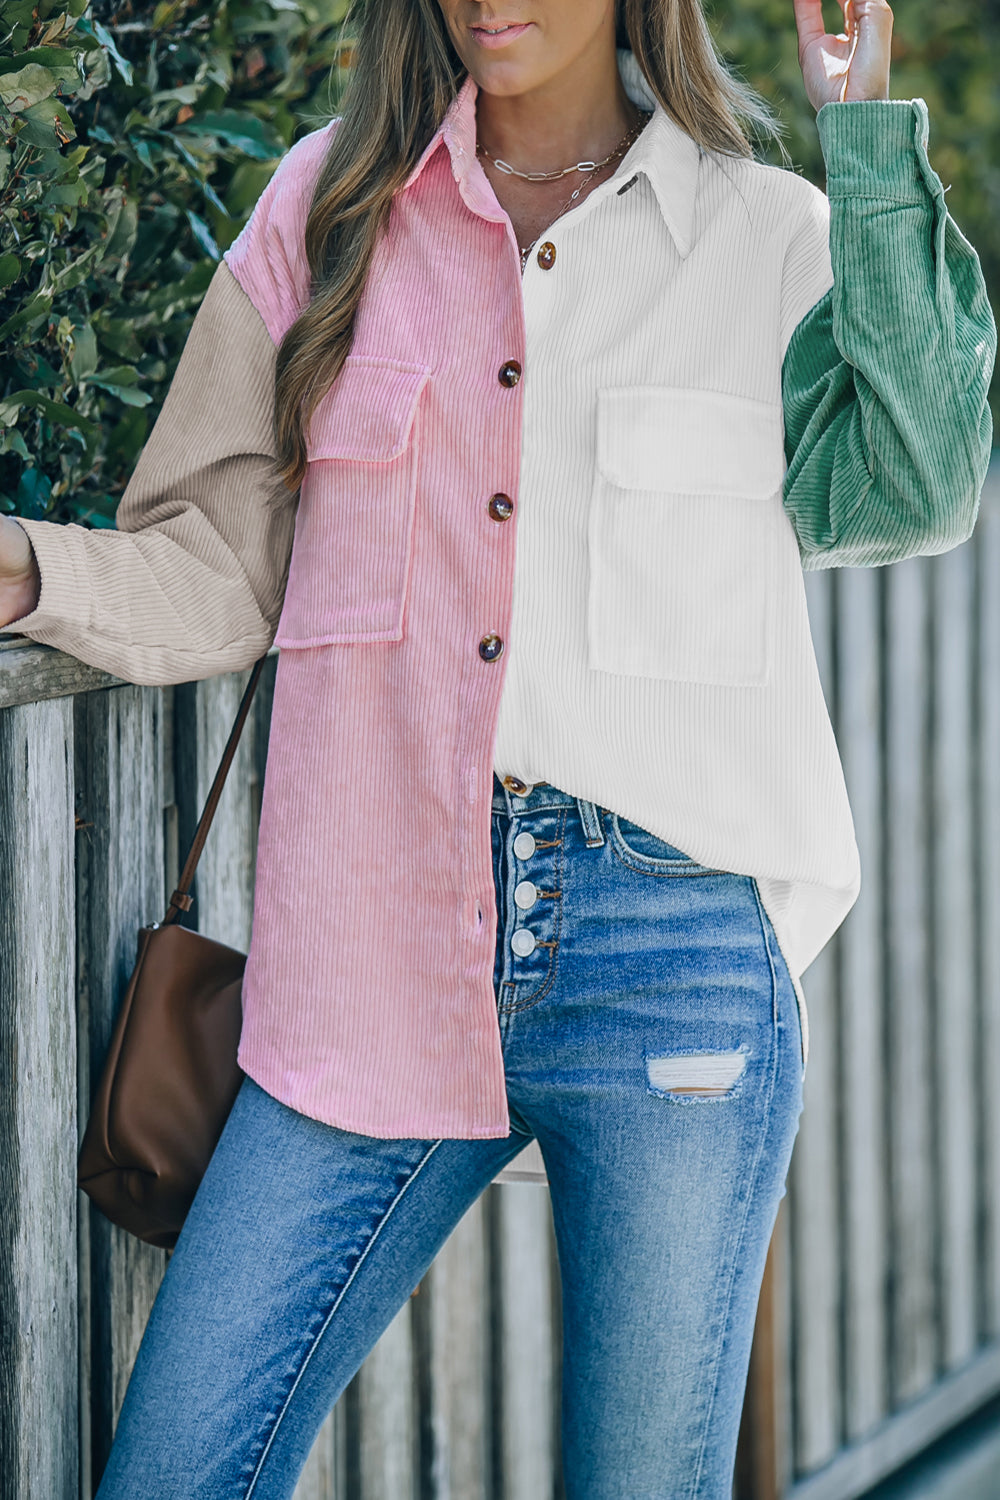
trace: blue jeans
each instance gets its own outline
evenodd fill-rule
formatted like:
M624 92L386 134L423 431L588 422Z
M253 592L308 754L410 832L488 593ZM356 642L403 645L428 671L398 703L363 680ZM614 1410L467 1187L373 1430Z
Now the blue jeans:
M495 781L492 829L498 916L495 980L512 1127L507 1139L375 1139L313 1121L245 1080L168 1266L142 1342L97 1500L287 1500L325 1416L468 1207L533 1134L541 1146L550 1181L563 1297L562 1445L567 1500L722 1500L729 1495L757 1296L802 1107L802 1053L795 991L752 877L708 869L627 821L545 784L514 798Z

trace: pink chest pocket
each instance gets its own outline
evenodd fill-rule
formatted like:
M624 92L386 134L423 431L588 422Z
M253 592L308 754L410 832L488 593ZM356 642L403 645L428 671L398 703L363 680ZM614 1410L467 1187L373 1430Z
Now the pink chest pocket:
M307 468L300 494L286 593L275 641L280 648L402 640L413 534L420 444L420 396L431 372L429 366L386 358L349 355L340 375L313 413L307 439Z

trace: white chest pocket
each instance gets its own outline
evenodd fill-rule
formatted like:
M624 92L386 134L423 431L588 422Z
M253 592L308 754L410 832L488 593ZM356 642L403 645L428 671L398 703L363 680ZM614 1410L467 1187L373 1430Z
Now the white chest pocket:
M714 392L664 387L623 387L598 391L596 473L588 526L588 650L591 669L608 673L725 686L754 686L768 682L773 655L775 565L783 529L789 527L780 500L785 465L781 406Z
M285 599L275 638L279 648L402 640L413 533L420 445L418 405L430 367L386 358L350 355L332 387L312 414L307 441L307 468L301 489Z

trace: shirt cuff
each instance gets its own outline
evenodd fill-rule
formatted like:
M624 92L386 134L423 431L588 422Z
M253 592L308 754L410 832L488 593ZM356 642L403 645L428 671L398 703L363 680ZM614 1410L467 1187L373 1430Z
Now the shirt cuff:
M937 199L945 191L927 156L929 125L927 105L921 97L910 100L870 100L826 103L817 114L817 126L827 171L826 193L829 199L852 197L889 199L914 203L924 201L929 192Z
M16 620L11 621L2 629L11 633L30 635L38 638L54 629L86 631L89 626L89 584L83 558L77 567L79 545L72 533L83 529L75 526L16 517L31 542L39 568L41 587L39 600L34 610Z

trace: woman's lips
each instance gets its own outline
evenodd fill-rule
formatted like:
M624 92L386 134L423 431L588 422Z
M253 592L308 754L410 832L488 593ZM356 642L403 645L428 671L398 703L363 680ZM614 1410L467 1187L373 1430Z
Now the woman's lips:
M493 26L489 29L482 26L476 26L470 27L470 34L478 45L490 49L497 49L505 46L525 33L529 28L531 23L505 25L502 30L496 30Z

